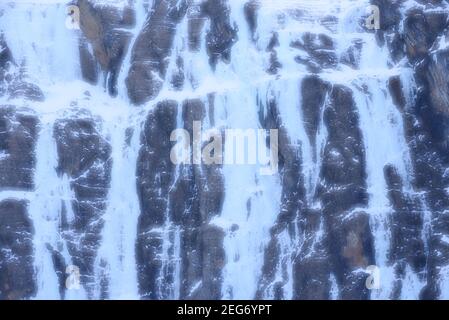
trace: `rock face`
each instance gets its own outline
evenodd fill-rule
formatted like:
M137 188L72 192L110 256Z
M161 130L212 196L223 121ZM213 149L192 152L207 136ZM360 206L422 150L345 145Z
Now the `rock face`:
M205 104L200 100L190 100L180 105L173 101L161 102L148 116L142 138L142 147L138 162L138 177L139 195L142 211L138 226L139 238L137 244L137 255L139 268L140 290L143 297L151 299L167 299L173 296L184 299L201 298L199 299L220 298L220 273L224 258L222 246L223 232L209 223L212 218L220 212L223 199L223 183L220 168L182 165L176 169L170 159L170 153L174 143L170 142L170 135L176 127L177 113L181 112L185 130L193 134L191 124L195 121L203 122L205 114ZM176 281L180 281L179 293L174 293ZM165 257L159 253L169 244Z
M206 40L208 52L210 59L209 61L212 66L215 66L219 60L226 62L229 62L231 58L231 49L233 45L237 40L237 27L231 24L229 14L230 16L230 10L226 1L220 0L209 0L202 3L201 12L204 15L209 18L211 26L210 30L206 35Z
M32 110L22 109L13 106L3 105L0 109L0 190L10 189L27 190L32 190L33 186L33 170L36 162L34 150L38 132L38 120Z
M161 89L164 81L168 65L168 59L171 51L176 30L176 26L184 16L187 8L186 1L164 0L155 1L142 30L140 32L132 49L131 66L126 82L129 96L132 102L136 104L141 104L155 98Z
M0 299L13 300L26 299L36 294L37 287L33 262L33 233L34 227L28 212L28 204L27 200L6 199L0 195ZM28 108L19 108L12 105L0 103L0 193L9 191L26 192L34 190L33 171L36 164L35 150L38 133L39 121L34 111ZM19 80L15 72L12 55L1 34L0 43L0 96L16 97L24 94L29 100L42 99L40 89Z
M80 58L82 75L85 80L91 83L97 83L99 76L99 72L103 73L103 77L109 93L113 96L117 95L117 78L125 55L128 49L131 33L125 29L131 29L135 23L135 14L131 7L125 7L123 10L110 6L98 4L94 1L84 0L79 0L75 2L79 9L79 22L83 35L79 43Z
M33 227L32 222L27 215L27 205L24 201L8 200L0 201L0 234L1 232L0 243L1 248L0 255L0 299L5 300L15 300L28 298L36 293L36 285L34 277L33 262L33 248L32 241Z
M210 25L210 29L206 34L205 39L209 61L212 67L216 65L219 60L230 62L231 49L236 40L236 30L231 24L229 18L229 8L225 1L221 0L204 1L199 5L191 4L187 1L160 0L154 2L143 28L140 32L132 49L131 66L126 82L130 99L134 104L142 104L156 97L162 88L165 79L170 56L172 52L174 38L178 25L187 13L189 22L189 40L190 49L198 49L198 33L207 21ZM182 68L182 58L178 58L177 65Z
M36 79L28 67L33 64L15 40L7 37L9 25L0 23L0 299L59 298L119 299L124 298L159 299L432 299L449 298L449 47L449 1L371 0L357 6L351 1L280 2L271 6L267 1L185 0L123 1L116 4L90 0L77 0L81 30L72 33L74 46L63 49L78 52L79 61L67 61L74 69L75 79L60 79L49 73L48 79ZM213 153L231 153L226 133L231 129L277 131L278 170L267 177L258 170L263 164L206 164L196 154L207 149L216 136L225 136ZM178 142L175 130L190 137L186 144L187 160L175 164L172 153ZM365 25L366 7L371 4L379 7L381 29L373 31ZM257 153L273 147L273 136L258 138ZM22 38L37 48L57 39L31 39L24 34ZM48 49L57 62L65 53ZM23 10L42 10L43 16L50 12L23 4ZM244 150L251 148L251 136L242 143ZM0 5L0 17L11 9ZM41 264L40 253L51 262ZM197 124L204 130L198 138ZM131 174L117 174L118 168ZM75 280L75 290L67 284Z
M367 298L369 294L365 284L366 276L354 274L355 269L363 269L374 263L373 247L369 225L369 217L362 211L352 209L367 205L365 166L365 156L363 148L362 134L359 128L360 124L351 93L347 88L334 86L330 95L330 105L325 111L323 121L327 124L329 138L324 149L322 172L323 182L321 193L325 223L325 233L328 238L331 255L330 259L331 264L336 267L335 273L337 282L341 288L340 294L342 299L360 299Z
M408 11L404 22L404 29L400 32L398 18L389 17L389 27L381 32L392 52L402 47L410 68L413 70L417 91L413 92L413 99L407 99L404 115L406 129L414 167L416 174L414 184L417 189L424 191L427 208L422 208L422 203L397 193L395 186L401 183L394 171L387 169L386 174L392 186L390 193L399 213L397 225L403 230L398 231L397 239L417 239L410 234L420 229L423 223L422 218L422 211L428 210L432 211L430 218L431 222L427 227L440 235L438 236L427 234L428 239L427 258L424 258L424 249L422 244L416 243L415 248L408 252L400 252L403 247L399 243L396 247L403 259L410 259L403 256L416 252L412 264L416 270L425 268L427 275L427 285L421 293L422 298L433 299L441 295L441 288L435 279L442 279L442 275L438 271L448 258L447 245L443 240L448 233L446 217L447 203L446 189L448 184L445 173L448 167L447 148L448 113L449 81L447 75L442 74L447 70L448 50L443 44L448 35L447 12L444 1L433 1L432 3L422 2L425 6ZM388 4L381 2L380 6L385 8ZM398 3L393 9L398 10ZM393 42L389 39L400 39Z
M94 264L101 239L102 221L102 215L106 209L112 162L111 157L111 147L104 137L100 134L101 120L95 118L88 114L81 113L74 116L56 121L54 125L54 133L59 161L57 170L60 176L66 177L70 182L70 187L73 193L73 200L65 202L62 209L61 225L62 235L67 242L69 252L72 258L72 263L80 269L81 281L86 287L91 298L95 282L91 280L94 276Z

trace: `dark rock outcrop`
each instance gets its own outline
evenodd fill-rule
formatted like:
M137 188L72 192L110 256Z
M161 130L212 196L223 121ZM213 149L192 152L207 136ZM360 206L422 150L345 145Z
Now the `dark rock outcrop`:
M27 212L27 202L10 199L8 200L0 201L0 296L0 300L15 300L31 298L36 293L37 285L35 281L35 276L33 264L33 246L32 242L33 232L33 226Z
M131 33L126 30L132 28L135 24L135 11L128 5L122 10L114 6L102 5L89 0L78 0L76 3L80 12L80 26L83 36L80 40L79 46L81 67L83 77L87 82L96 83L99 78L98 72L103 72L108 92L113 96L117 95L117 80L124 57L128 50Z
M358 209L367 206L365 155L362 134L351 90L342 86L333 86L330 96L330 103L324 111L324 120L328 133L328 139L324 150L322 167L321 171L322 183L319 191L322 204L325 235L330 254L330 260L342 299L366 299L369 295L369 291L365 286L366 274L358 273L356 269L364 269L369 265L374 263L374 256L372 238L369 223L369 217Z
M399 4L390 4L386 1L373 1L378 3L382 12L389 15L388 24L382 32L386 39L402 39L404 53L412 70L416 88L411 92L403 92L404 98L398 88L402 86L399 79L390 80L390 90L398 107L404 112L405 127L415 173L413 187L422 192L422 197L411 197L400 192L402 182L392 168L386 168L385 174L390 188L389 195L396 211L394 224L395 234L393 254L399 262L396 270L400 276L404 271L403 261L407 261L425 280L427 284L420 294L423 299L436 299L440 294L440 269L448 264L449 254L447 245L442 239L449 234L446 211L449 207L446 189L449 185L446 175L449 165L448 151L449 107L449 82L446 71L448 67L448 51L444 44L447 38L448 14L443 1L420 1L421 7L411 8L405 12L404 30L400 32L400 19L393 14L398 8ZM386 41L392 53L400 50L399 41ZM404 244L402 239L407 239L408 245ZM387 10L393 6L395 10Z
M293 48L301 50L308 55L306 59L298 55L295 60L299 63L305 64L310 72L314 73L327 68L335 68L337 64L337 58L333 41L330 37L324 34L319 34L307 33L302 36L302 39L294 42L291 45Z
M142 137L142 147L138 162L138 186L142 213L139 219L137 250L138 268L141 294L144 298L159 299L176 297L174 291L174 280L175 269L180 267L180 298L197 299L218 299L220 295L221 271L224 261L222 242L224 234L220 229L209 224L212 217L220 212L223 199L223 183L220 168L213 166L187 165L183 164L175 165L170 161L170 153L174 143L170 141L170 135L176 127L177 112L181 112L185 130L192 136L192 121L202 121L205 115L205 106L201 100L189 100L179 105L173 101L166 101L158 104L148 117ZM163 256L163 246L169 245L168 252Z
M86 287L88 294L92 295L93 285L93 269L97 251L101 240L101 231L103 226L102 215L106 208L112 162L111 155L111 147L105 137L100 134L101 121L85 113L80 113L73 116L56 121L54 128L54 135L56 140L58 156L58 166L57 170L60 176L66 176L75 199L62 202L62 218L61 225L63 238L68 242L68 250L72 257L73 264L80 268L81 282ZM69 209L73 213L73 217L68 216Z
M135 104L142 104L154 98L160 91L165 78L168 65L168 57L171 51L176 28L176 26L184 16L187 9L187 5L186 1L168 0L155 0L143 28L140 32L132 49L131 66L126 82L130 99Z
M237 27L232 25L229 18L230 10L226 0L207 0L202 3L202 13L209 18L211 25L210 30L206 35L206 40L208 52L210 58L209 62L213 68L219 60L226 62L230 62L231 56L231 49L233 45L237 40Z
M3 189L9 189L32 190L34 185L33 178L33 171L36 163L35 154L35 148L38 130L38 119L32 110L17 108L13 106L0 106L0 191Z

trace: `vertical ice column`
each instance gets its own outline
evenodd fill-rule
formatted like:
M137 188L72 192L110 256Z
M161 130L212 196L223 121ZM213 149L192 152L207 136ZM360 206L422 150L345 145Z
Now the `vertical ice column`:
M56 171L58 164L58 155L56 146L56 142L53 136L53 128L54 122L43 115L42 119L40 132L35 151L37 161L34 176L35 189L33 194L29 198L29 213L33 224L34 230L33 244L34 246L34 265L36 274L37 290L36 299L60 299L60 285L64 286L66 283L60 283L55 268L52 255L54 251L58 251L62 256L66 265L72 265L70 256L67 250L67 246L60 233L61 227L61 217L62 203L65 202L67 206L68 217L70 218L71 208L71 195L69 182L66 177L59 177ZM66 298L81 299L85 298L85 292L82 287L78 290L74 291L70 290L66 291Z
M382 290L373 290L372 298L389 298L392 291L395 278L394 266L388 260L388 254L391 247L391 225L390 216L393 212L388 195L388 187L384 175L384 169L386 165L391 165L396 168L403 181L405 190L410 192L410 180L411 164L408 146L405 140L405 135L403 127L402 116L393 104L388 94L385 81L365 78L353 87L354 96L360 119L360 127L362 132L366 157L367 189L370 197L368 211L371 217L371 227L374 237L374 242L376 263L380 270ZM422 286L416 276L410 275L411 269L403 283L403 291L408 290L407 286L413 287L412 291L418 294L419 290L413 288Z
M95 270L97 285L97 297L100 296L99 280L102 274L106 275L108 283L108 298L113 299L138 299L137 269L135 253L135 248L137 236L137 225L140 209L136 186L136 172L137 160L140 147L140 135L142 124L136 120L130 130L126 123L128 123L127 113L121 117L109 122L107 130L112 148L112 162L111 183L108 198L106 211L103 216L104 224L102 232L102 239L95 265Z

